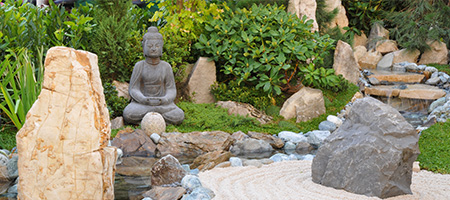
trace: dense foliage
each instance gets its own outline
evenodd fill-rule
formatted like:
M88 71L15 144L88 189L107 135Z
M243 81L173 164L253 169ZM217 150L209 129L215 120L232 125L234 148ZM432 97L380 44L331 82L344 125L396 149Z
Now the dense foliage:
M130 79L132 70L135 64L139 59L142 52L139 40L134 39L134 36L139 37L141 32L137 31L136 23L133 20L131 10L132 2L128 0L97 0L98 6L94 12L95 22L97 26L94 30L93 36L91 40L91 44L88 49L98 55L99 64L102 80L111 82L112 80L127 81Z
M192 51L192 46L197 40L201 33L203 32L205 23L214 16L219 18L221 10L214 3L208 4L203 0L190 0L188 1L162 1L157 5L162 9L156 12L151 19L152 22L155 22L164 38L164 46L162 59L171 64L174 72L176 81L179 82L183 77L186 64L195 62L199 55L195 55L195 52Z
M43 50L41 49L38 53L37 57L39 61L36 67L30 59L30 54L26 48L23 48L16 51L8 50L8 53L0 64L0 91L2 99L0 103L0 108L8 117L13 123L17 129L21 128L25 122L27 113L34 103L40 93L42 87L43 71Z
M449 174L450 172L450 122L446 122L444 123L439 123L432 126L428 129L422 132L419 141L420 154L417 159L420 163L421 168L439 173L444 173Z
M431 40L443 41L450 48L450 4L445 0L405 0L403 4L397 5L399 10L386 14L385 25L389 28L391 37L398 42L401 47L411 49L419 49L422 53L429 48L427 42Z
M199 41L195 46L218 63L221 72L236 79L238 83L263 89L266 94L270 96L280 95L284 91L301 84L324 88L337 86L340 80L333 70L323 68L323 59L333 47L334 42L326 35L322 36L310 31L312 22L311 20L306 21L306 18L298 19L295 15L287 13L282 6L259 6L253 5L251 9L238 9L234 11L226 7L222 18L212 20L205 26L206 32L200 36ZM313 76L309 72L317 72Z

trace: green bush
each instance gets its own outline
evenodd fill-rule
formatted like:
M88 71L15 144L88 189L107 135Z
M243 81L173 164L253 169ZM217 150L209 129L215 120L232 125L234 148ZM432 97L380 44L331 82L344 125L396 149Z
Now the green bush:
M420 163L420 167L427 170L439 173L443 173L448 174L450 173L450 122L448 121L444 123L438 123L423 131L420 137L419 142L420 154L417 159Z
M346 8L346 14L349 20L349 27L353 27L359 30L363 30L365 33L369 33L372 25L372 22L381 20L383 15L382 16L384 6L389 1L377 0L345 0L347 1L342 1L342 5Z
M53 4L53 1L50 1L51 7L44 8L40 8L28 3L23 4L19 1L7 0L3 6L0 6L0 61L6 56L8 49L21 48L27 48L32 56L37 54L43 46L45 53L50 47L60 45L76 48L82 48L86 47L88 38L86 37L93 27L92 18L80 12L82 9L85 14L91 12L92 8L88 6L83 6L78 9L74 9L69 14L63 7L59 7ZM34 56L30 57L33 62L37 62Z
M401 4L397 5L399 10L385 14L386 18L385 23L389 29L391 38L397 41L401 47L411 49L417 49L423 52L430 48L426 42L431 40L442 41L449 47L450 45L450 17L450 6L448 5L446 0L421 1L413 0L406 0Z
M99 66L103 82L111 82L112 80L127 81L131 78L131 73L135 63L142 57L142 50L139 38L142 38L141 32L136 30L136 21L133 21L132 14L132 2L128 0L97 0L98 8L95 9L94 15L95 19L94 22L98 25L95 28L89 50L97 54L99 62Z
M192 46L197 40L199 36L204 30L204 24L214 16L216 18L220 18L220 13L221 11L215 3L208 4L203 0L191 0L189 1L161 1L157 6L162 9L156 12L151 19L152 22L159 22L158 27L160 32L163 36L164 40L164 46L162 60L164 60L171 64L175 75L176 82L180 82L184 74L184 69L186 68L186 64L195 62L199 55L193 55Z
M199 41L194 46L216 61L224 74L235 78L239 84L243 83L250 87L262 88L266 95L273 96L279 95L284 91L301 84L310 85L325 85L333 87L339 79L332 73L332 69L321 69L323 64L323 57L330 53L334 42L327 35L321 36L310 31L312 20L306 21L306 17L299 19L294 15L286 12L283 7L273 6L253 5L251 9L239 9L235 11L227 9L222 19L214 19L205 26L206 32L200 36ZM305 70L315 70L325 71L319 79L309 78Z
M123 97L119 97L116 89L115 86L108 82L104 82L103 85L105 98L108 110L109 110L110 118L112 119L116 117L122 116L123 111L127 105L128 105L129 101Z
M249 9L254 5L252 4L261 5L275 5L275 4L284 6L285 8L288 6L289 0L228 0L227 3L231 9L235 10L244 8Z

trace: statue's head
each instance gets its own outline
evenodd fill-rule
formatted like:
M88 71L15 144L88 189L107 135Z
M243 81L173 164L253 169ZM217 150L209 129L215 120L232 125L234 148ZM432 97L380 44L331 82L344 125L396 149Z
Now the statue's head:
M148 28L148 33L144 34L142 43L143 45L144 56L153 58L162 56L163 44L163 38L161 34L159 32L157 28L152 26Z

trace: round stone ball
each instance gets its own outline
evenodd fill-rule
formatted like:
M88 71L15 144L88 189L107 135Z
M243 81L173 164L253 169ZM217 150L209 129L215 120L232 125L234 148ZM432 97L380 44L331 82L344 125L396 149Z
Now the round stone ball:
M155 133L160 134L164 132L166 128L166 124L164 119L161 114L154 112L148 112L143 118L141 122L141 129L145 132L146 136L147 134L150 138L151 134Z

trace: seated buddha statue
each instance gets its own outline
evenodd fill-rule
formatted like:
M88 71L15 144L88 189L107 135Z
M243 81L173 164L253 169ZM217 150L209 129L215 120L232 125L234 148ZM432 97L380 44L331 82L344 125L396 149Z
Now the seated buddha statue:
M150 112L156 112L162 115L166 122L170 124L180 124L184 119L184 111L175 105L174 100L176 97L176 87L173 72L170 64L159 59L162 55L163 45L163 38L156 27L150 27L144 36L142 41L145 60L138 61L135 65L131 77L129 87L129 92L131 99L130 104L126 106L123 112L123 117L126 122L134 124L139 124L144 116Z

